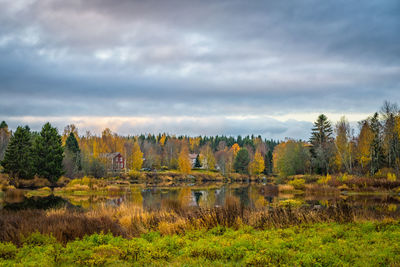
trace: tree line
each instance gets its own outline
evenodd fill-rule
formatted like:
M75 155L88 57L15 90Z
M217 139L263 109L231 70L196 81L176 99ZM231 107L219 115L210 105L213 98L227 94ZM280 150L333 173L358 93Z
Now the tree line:
M397 104L385 101L379 112L375 112L372 116L358 122L358 131L352 128L347 119L343 116L334 126L324 114L320 115L313 125L309 142L290 139L283 142L276 146L273 155L274 171L282 176L313 173L319 174L338 173L344 173L368 176L381 175L389 173L399 176L400 166L400 110Z
M47 178L53 183L62 175L73 178L89 175L96 177L106 176L109 168L106 155L118 151L125 159L125 169L134 172L142 170L178 170L184 173L189 173L195 168L221 172L224 176L235 173L258 175L261 174L286 176L298 174L323 174L344 173L373 176L377 173L390 172L399 175L400 167L400 110L396 104L385 102L380 111L358 123L358 131L352 129L347 119L343 117L333 125L325 115L321 114L315 121L308 141L291 139L283 141L268 140L258 136L200 136L194 137L169 135L169 134L126 136L118 135L107 128L102 131L101 135L96 135L87 130L84 134L79 134L76 125L67 125L61 135L50 123L46 123L40 132L31 132L28 126L18 127L14 133L9 132L7 124L3 121L0 125L0 158L2 167L13 179L30 179L36 176ZM190 157L196 156L194 167Z
M62 135L49 123L45 124L40 132L31 131L28 126L19 126L13 134L9 131L7 125L4 121L0 133L2 150L1 164L4 172L8 173L12 179L31 179L36 176L46 178L53 183L62 175L71 178L81 177L87 175L98 177L106 176L109 169L109 161L106 156L111 153L118 152L125 158L126 169L133 173L142 170L178 170L184 173L190 173L195 168L213 171L220 171L224 176L234 172L246 174L270 174L273 168L272 163L272 152L278 141L262 139L261 136L240 136L236 137L228 136L199 136L195 137L168 135L170 134L127 136L118 135L107 128L102 131L101 135L95 135L88 131L80 135L75 125L69 125L65 127ZM189 154L197 156L193 167Z

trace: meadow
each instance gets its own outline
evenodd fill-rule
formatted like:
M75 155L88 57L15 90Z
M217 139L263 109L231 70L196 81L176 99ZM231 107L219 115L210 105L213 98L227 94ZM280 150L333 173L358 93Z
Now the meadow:
M216 266L398 266L400 262L400 226L399 221L386 221L388 222L333 223L302 224L285 228L274 228L261 230L248 226L242 226L237 229L220 226L209 229L190 230L182 234L164 235L157 231L151 231L136 238L128 239L108 233L93 234L65 243L61 243L53 236L34 233L23 239L20 246L5 242L0 243L0 265L5 266L95 266L207 266L211 265Z

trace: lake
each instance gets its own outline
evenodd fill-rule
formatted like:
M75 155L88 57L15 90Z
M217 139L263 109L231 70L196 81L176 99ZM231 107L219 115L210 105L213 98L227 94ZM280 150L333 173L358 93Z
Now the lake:
M300 193L299 194L287 193L279 193L276 187L259 183L180 183L178 184L138 184L126 186L122 186L119 191L115 191L104 193L75 192L74 194L66 194L55 191L54 195L71 205L88 209L95 208L100 205L114 206L118 206L124 203L140 206L147 210L153 210L168 207L172 201L178 201L180 205L184 206L209 208L219 206L223 206L227 197L234 198L245 207L252 208L258 208L270 205L300 205L323 206L333 205L339 202L345 202L353 206L371 209L382 209L394 212L400 212L400 196L395 194L390 194L382 192L344 192L325 195L320 195ZM8 195L2 191L0 194L0 208L12 207L14 205L23 203L30 206L24 202L31 201L39 201L44 196L32 196L36 191L28 191L24 191L25 197L21 194Z

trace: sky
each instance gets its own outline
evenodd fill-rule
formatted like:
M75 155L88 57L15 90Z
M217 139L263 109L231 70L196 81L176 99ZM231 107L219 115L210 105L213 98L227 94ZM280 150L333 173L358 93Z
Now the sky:
M275 1L199 0L140 1L128 0L0 0L0 120L5 120L11 129L27 124L34 130L39 130L47 120L61 130L68 124L76 124L82 134L87 130L100 134L105 127L124 135L166 132L171 134L196 135L261 135L266 138L281 139L287 138L308 139L313 122L320 113L325 113L333 124L343 115L354 125L379 109L385 99L394 102L400 99L400 0L367 0L363 1L341 0L330 1L298 0Z

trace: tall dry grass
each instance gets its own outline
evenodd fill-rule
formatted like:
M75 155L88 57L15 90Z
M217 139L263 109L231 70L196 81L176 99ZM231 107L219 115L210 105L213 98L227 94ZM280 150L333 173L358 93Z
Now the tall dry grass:
M158 231L162 234L169 234L182 233L188 230L199 229L208 229L218 226L238 228L244 225L248 225L258 229L274 227L286 227L292 225L325 222L350 222L362 220L381 220L385 218L399 219L398 213L379 211L372 211L367 209L353 208L342 202L328 208L318 207L285 207L279 206L254 209L244 208L235 197L227 197L224 207L204 208L195 208L183 207L176 203L170 203L160 210L146 211L142 207L131 205L123 205L117 208L102 206L97 209L87 211L71 210L66 208L44 211L45 210L0 211L0 242L9 241L20 245L22 237L36 231L46 234L51 234L64 244L68 241L98 232L111 232L112 234L128 238L135 237L150 231Z

